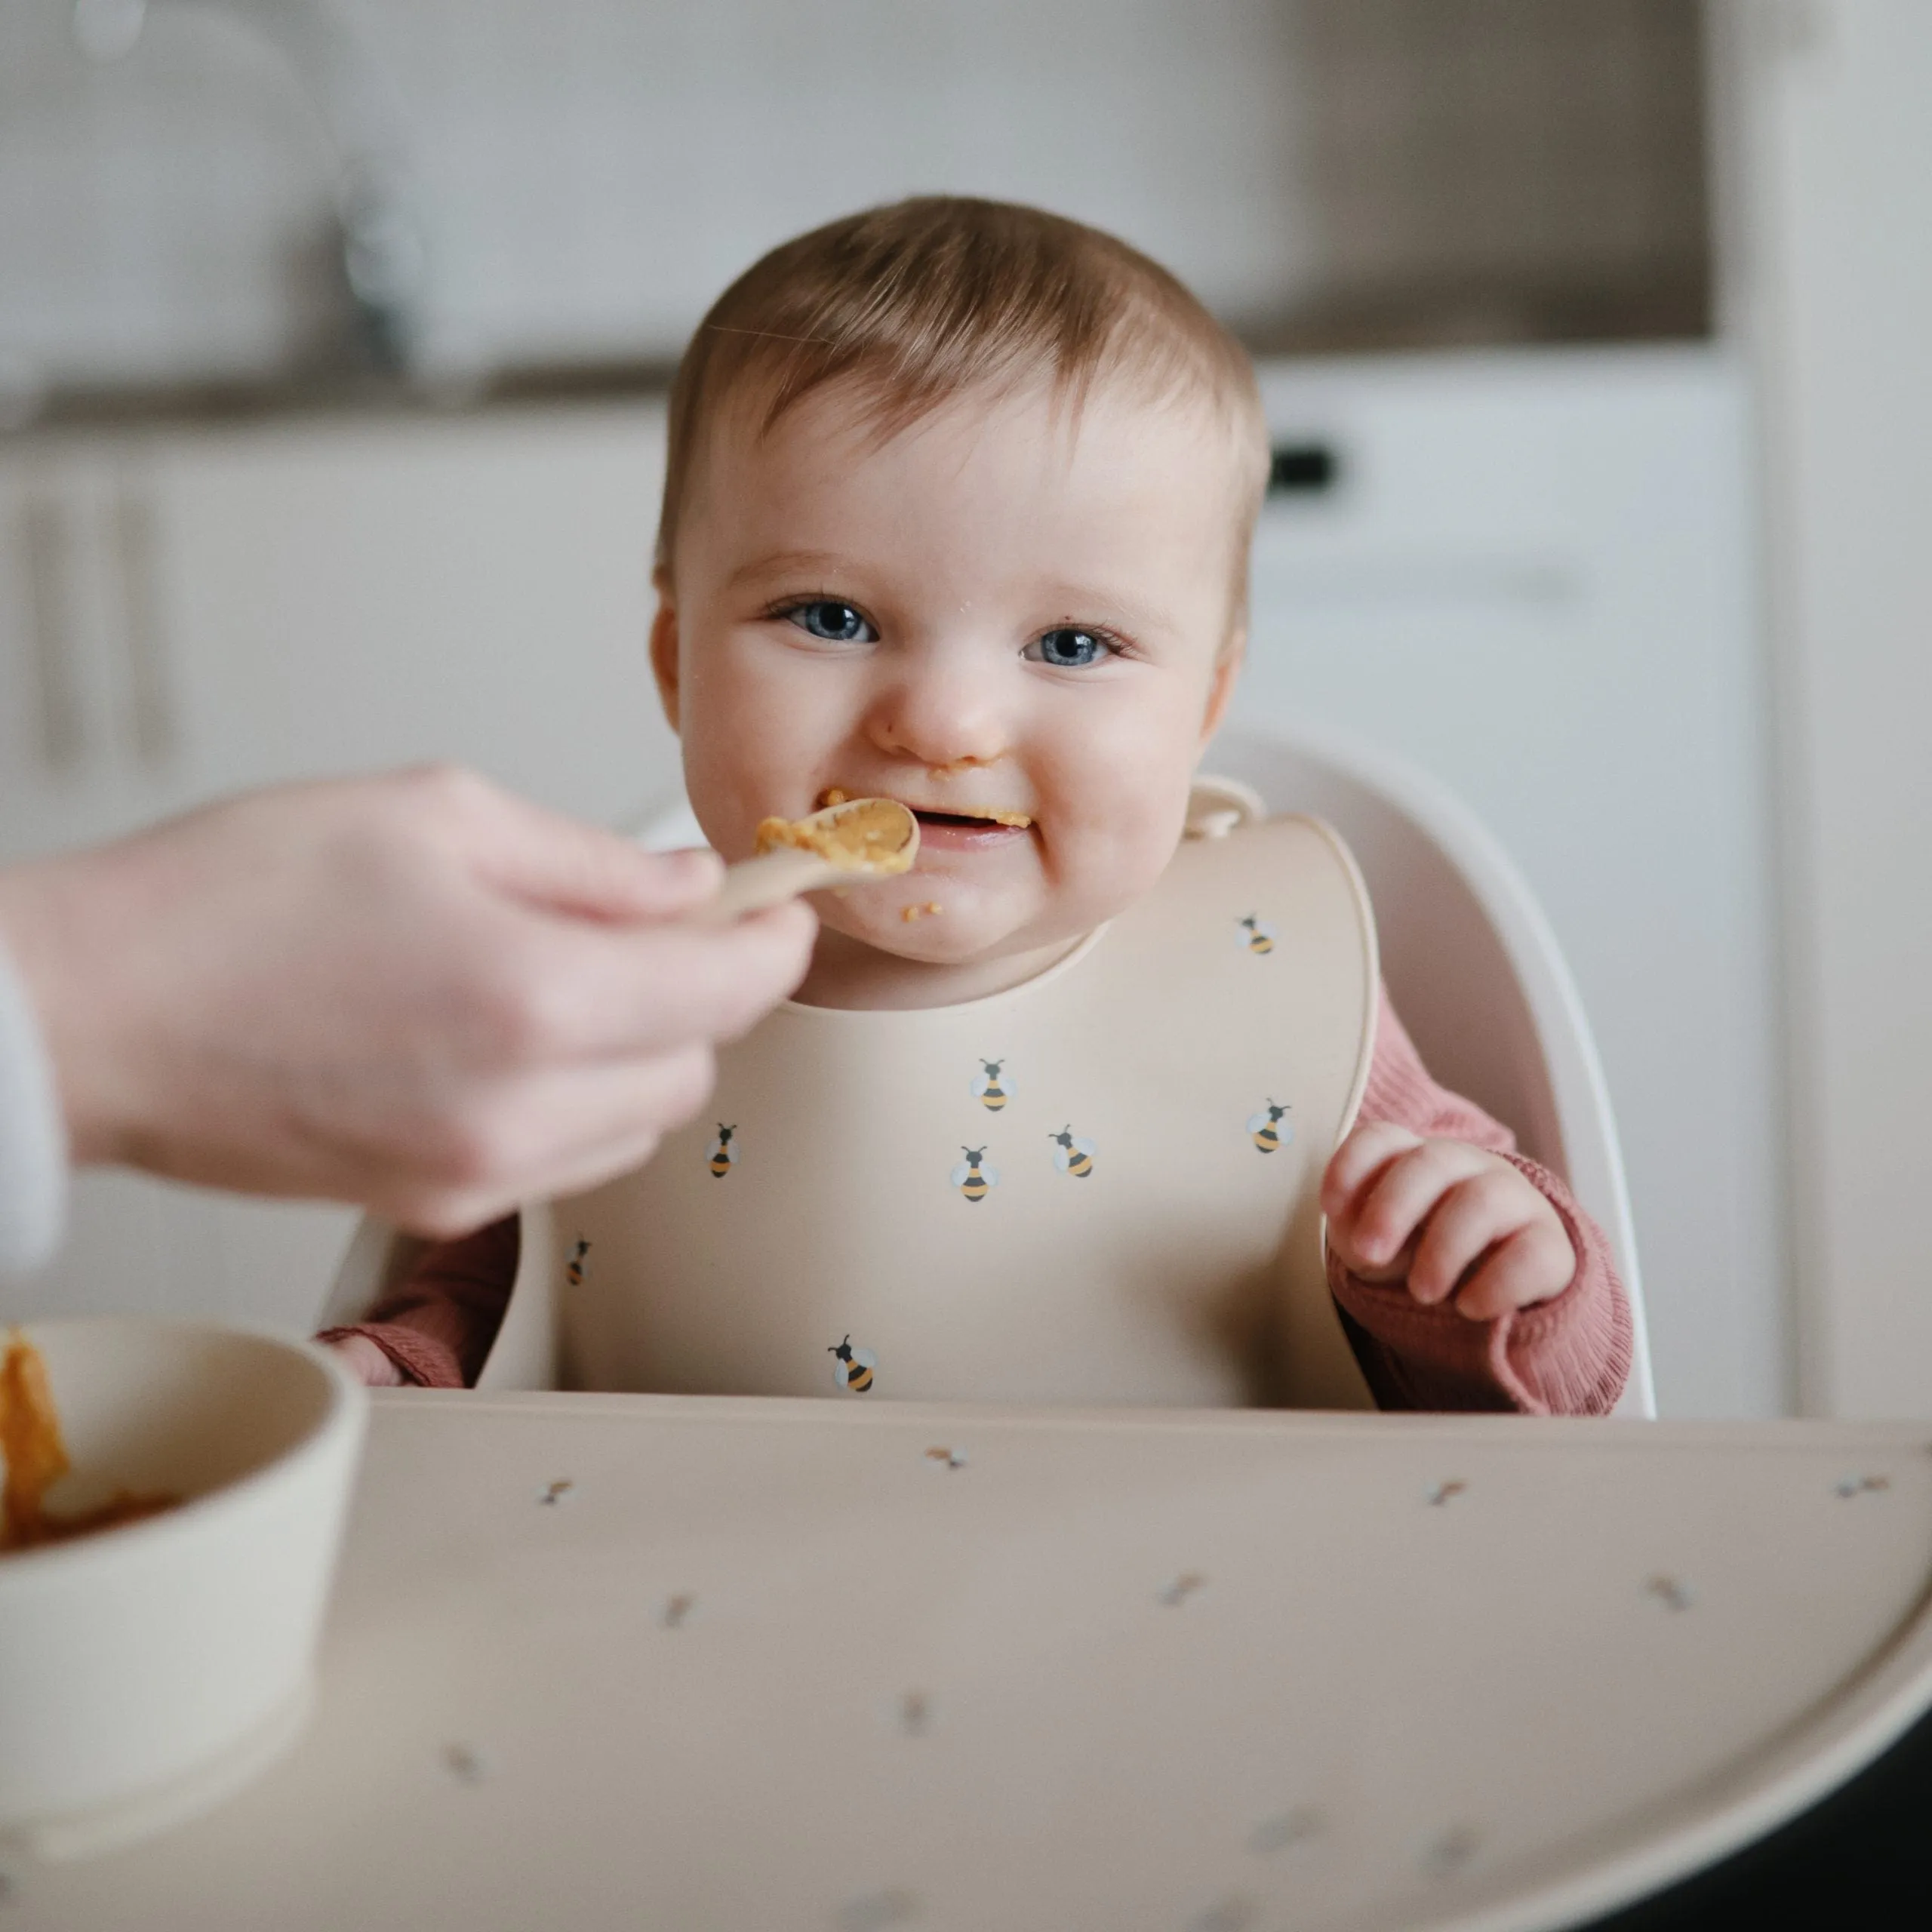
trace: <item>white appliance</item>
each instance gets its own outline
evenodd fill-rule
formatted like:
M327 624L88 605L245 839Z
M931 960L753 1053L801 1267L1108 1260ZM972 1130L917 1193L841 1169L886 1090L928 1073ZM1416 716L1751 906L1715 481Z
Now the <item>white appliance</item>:
M1256 543L1251 654L1235 712L1249 722L1316 716L1412 759L1450 784L1484 818L1526 872L1565 948L1596 1032L1622 1134L1651 1314L1660 1406L1666 1416L1771 1416L1791 1407L1793 1378L1780 1221L1765 675L1758 604L1748 384L1739 359L1721 345L1467 354L1269 365L1263 381L1284 489L1270 498Z

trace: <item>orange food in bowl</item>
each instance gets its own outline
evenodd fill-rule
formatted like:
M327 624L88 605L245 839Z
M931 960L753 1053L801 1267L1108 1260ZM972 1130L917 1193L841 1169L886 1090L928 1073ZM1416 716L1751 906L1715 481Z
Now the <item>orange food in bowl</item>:
M45 1492L70 1469L44 1360L38 1350L17 1329L11 1331L0 1369L0 1454L6 1463L4 1487L0 1487L0 1552L33 1548L101 1531L176 1507L181 1499L122 1491L91 1509L57 1516L45 1506Z

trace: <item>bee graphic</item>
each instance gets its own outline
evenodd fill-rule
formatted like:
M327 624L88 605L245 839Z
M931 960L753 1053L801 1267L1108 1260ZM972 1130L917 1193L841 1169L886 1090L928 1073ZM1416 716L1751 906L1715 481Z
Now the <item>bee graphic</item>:
M1249 951L1257 955L1266 955L1273 949L1277 930L1272 924L1254 915L1249 915L1236 922L1244 935L1243 943Z
M1251 1116L1246 1124L1257 1149L1265 1153L1272 1153L1292 1141L1294 1130L1291 1123L1283 1125L1283 1118L1290 1108L1284 1105L1278 1105L1269 1100L1265 1111Z
M877 1363L876 1354L869 1349L852 1346L848 1333L838 1345L829 1346L827 1352L835 1355L834 1375L835 1386L842 1391L857 1393L868 1392L872 1387Z
M719 1123L717 1138L710 1155L709 1171L714 1178L724 1178L737 1158L737 1151L731 1143L737 1130L735 1125Z
M1048 1137L1057 1143L1054 1158L1057 1166L1063 1173L1075 1177L1090 1177L1094 1170L1094 1161L1098 1150L1091 1140L1072 1134L1070 1125Z
M989 1111L998 1112L1004 1107L1010 1096L1001 1080L1004 1060L980 1060L982 1072L972 1081L972 1091Z
M979 1203L998 1182L998 1172L986 1162L986 1148L975 1149L961 1146L965 1159L951 1171L951 1183L969 1202Z
M574 1254L566 1265L565 1271L567 1281L573 1287L580 1286L583 1280L585 1258L592 1244L587 1241L579 1238L575 1244Z

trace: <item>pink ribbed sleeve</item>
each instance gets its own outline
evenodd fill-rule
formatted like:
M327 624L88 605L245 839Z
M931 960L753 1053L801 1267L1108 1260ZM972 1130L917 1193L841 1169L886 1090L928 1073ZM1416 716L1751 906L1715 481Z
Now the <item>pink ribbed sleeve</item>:
M518 1269L521 1224L514 1214L466 1237L438 1244L426 1251L405 1282L382 1300L363 1322L325 1331L316 1339L327 1342L355 1333L368 1337L385 1352L408 1383L431 1388L473 1386L503 1318Z
M1576 1272L1567 1289L1551 1300L1485 1322L1467 1320L1449 1302L1429 1306L1414 1301L1401 1284L1369 1284L1330 1256L1328 1279L1356 1355L1379 1407L1387 1410L1510 1411L1532 1414L1607 1414L1615 1404L1632 1364L1633 1328L1629 1303L1615 1273L1605 1237L1556 1176L1517 1152L1513 1134L1475 1104L1438 1085L1431 1077L1383 992L1376 1046L1360 1119L1394 1122L1423 1137L1463 1140L1503 1155L1549 1201L1568 1234L1577 1260Z

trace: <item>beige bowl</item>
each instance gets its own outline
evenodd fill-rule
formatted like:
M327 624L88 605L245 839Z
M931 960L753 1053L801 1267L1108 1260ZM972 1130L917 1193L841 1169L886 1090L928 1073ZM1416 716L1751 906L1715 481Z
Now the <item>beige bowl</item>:
M0 1835L42 1857L72 1857L126 1843L220 1801L294 1741L306 1717L321 1623L365 1420L365 1393L325 1349L213 1326L112 1318L26 1324L46 1361L73 1469L48 1499L57 1509L83 1508L121 1488L182 1495L183 1506L75 1542L0 1556Z

